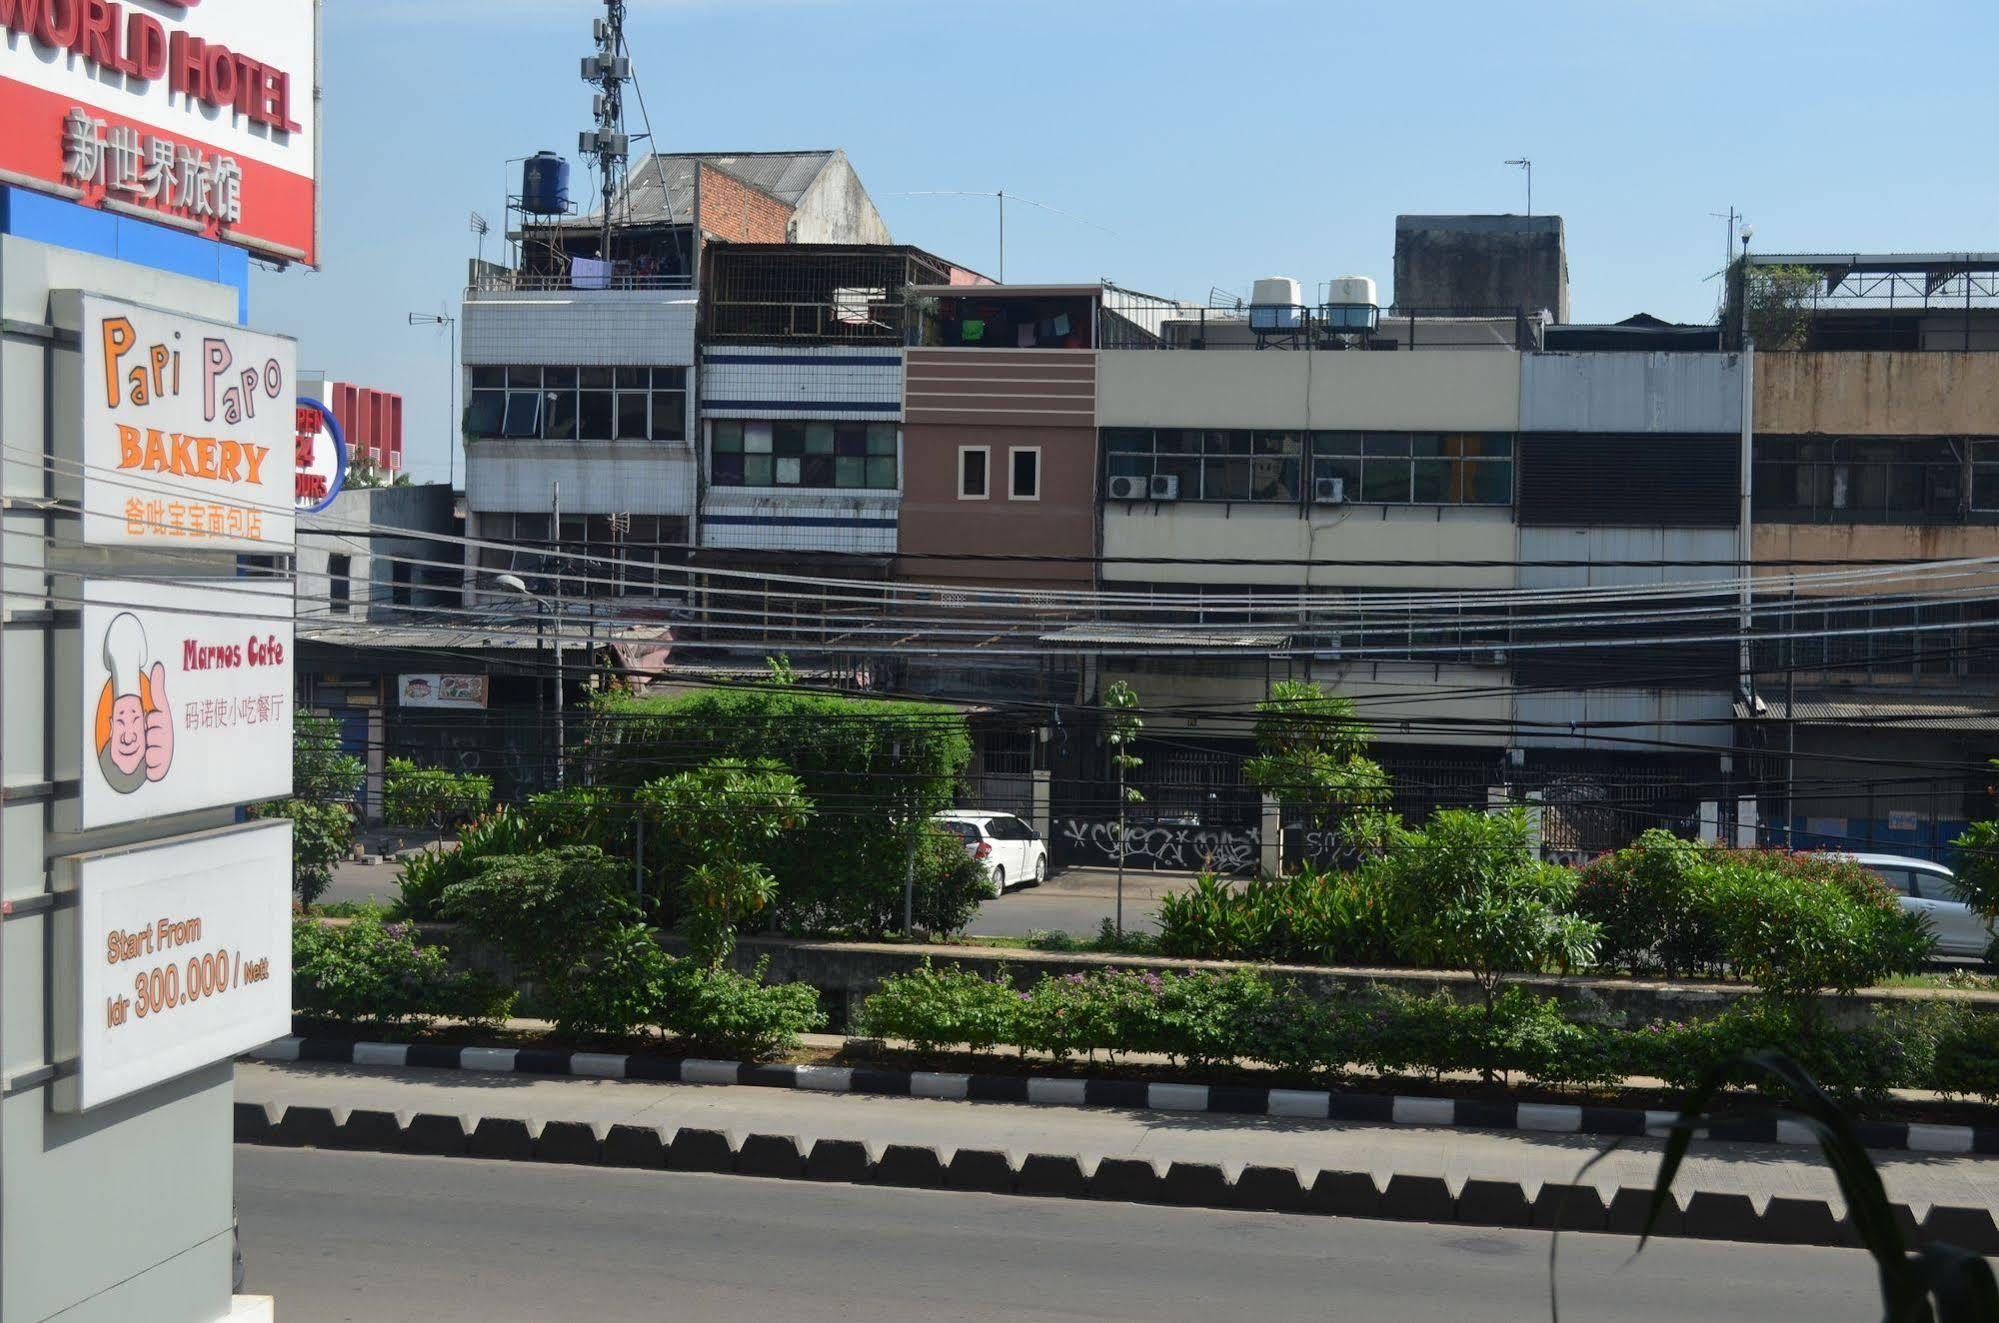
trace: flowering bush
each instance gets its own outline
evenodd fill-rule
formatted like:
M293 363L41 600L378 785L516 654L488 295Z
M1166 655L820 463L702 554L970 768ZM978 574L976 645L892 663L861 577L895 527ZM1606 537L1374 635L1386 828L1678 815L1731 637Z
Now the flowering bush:
M293 921L293 1008L297 1018L347 1026L409 1031L425 1028L437 1017L451 1017L487 1023L509 1015L514 997L483 976L450 970L442 945L420 945L411 924L384 924L379 914L364 912L342 924L325 923L301 916Z

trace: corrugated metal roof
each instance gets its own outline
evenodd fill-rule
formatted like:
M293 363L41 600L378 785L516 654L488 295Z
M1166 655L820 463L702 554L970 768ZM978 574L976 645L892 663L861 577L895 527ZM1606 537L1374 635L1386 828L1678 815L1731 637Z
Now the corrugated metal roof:
M1798 724L1837 725L1850 724L1892 729L1999 730L1999 710L1961 702L1892 700L1814 695L1799 697L1794 707ZM1764 709L1759 716L1750 705L1738 700L1733 706L1736 718L1783 722L1792 718L1783 696L1763 696Z
M1077 646L1140 646L1186 648L1261 649L1283 648L1288 642L1288 635L1269 633L1249 633L1238 631L1204 631L1180 629L1152 629L1109 626L1079 626L1040 635L1040 642Z

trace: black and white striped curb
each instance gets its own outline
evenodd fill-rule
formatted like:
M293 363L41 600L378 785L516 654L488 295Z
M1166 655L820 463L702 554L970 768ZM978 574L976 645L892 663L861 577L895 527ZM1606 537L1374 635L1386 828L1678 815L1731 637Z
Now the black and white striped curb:
M1367 1171L1302 1172L1292 1167L1175 1162L1162 1171L1148 1158L1106 1156L1089 1165L1077 1156L1033 1153L1017 1161L1006 1151L893 1144L877 1147L855 1140L821 1138L807 1144L792 1136L751 1133L737 1139L720 1130L485 1117L237 1102L234 1114L236 1142L274 1146L480 1158L716 1174L1208 1208L1636 1235L1644 1230L1651 1190L1620 1187L1608 1199L1593 1185L1469 1179L1454 1187L1441 1177L1395 1175L1382 1185ZM1747 1194L1696 1192L1683 1199L1670 1194L1651 1233L1705 1239L1830 1246L1858 1245L1850 1225L1824 1201L1773 1195L1759 1208ZM1910 1243L1943 1242L1983 1253L1999 1253L1999 1228L1988 1209L1931 1206L1920 1220L1907 1205L1894 1205L1894 1215Z
M252 1051L252 1059L277 1062L302 1061L388 1068L422 1067L696 1084L735 1085L965 1101L986 1101L1231 1114L1361 1123L1620 1136L1664 1136L1678 1113L1661 1110L1242 1086L890 1070L843 1066L769 1065L704 1059L592 1053L550 1049L465 1047L286 1037ZM1958 1154L1999 1155L1999 1128L1895 1122L1859 1122L1859 1138L1870 1149ZM1712 1118L1698 1133L1710 1140L1817 1146L1816 1135L1801 1122L1750 1116Z

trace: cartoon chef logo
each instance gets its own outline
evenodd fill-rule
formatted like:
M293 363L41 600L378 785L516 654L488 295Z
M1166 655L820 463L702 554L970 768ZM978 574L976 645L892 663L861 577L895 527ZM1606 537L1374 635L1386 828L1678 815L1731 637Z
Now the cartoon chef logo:
M172 766L175 731L167 698L165 665L153 659L144 629L137 617L128 612L115 616L105 632L101 659L108 673L96 709L95 734L98 764L108 784L120 794L131 794L148 782L163 781Z

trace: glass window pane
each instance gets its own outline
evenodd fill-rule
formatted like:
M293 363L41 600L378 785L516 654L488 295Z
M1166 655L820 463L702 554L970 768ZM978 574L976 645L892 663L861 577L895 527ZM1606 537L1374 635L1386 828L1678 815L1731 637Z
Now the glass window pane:
M537 366L514 366L506 368L506 384L511 387L524 387L539 388L542 383L542 369Z
M975 449L964 449L959 451L960 459L960 494L967 496L984 496L987 490L987 452Z
M811 422L806 425L805 453L815 455L834 454L835 425L829 422ZM838 431L843 432L850 430L842 426Z
M506 399L505 392L500 390L474 390L471 395L465 426L468 435L479 437L488 437L500 435L503 423Z
M473 389L500 388L506 384L506 371L504 367L496 366L476 366L471 369L471 385Z
M1040 454L1037 450L1026 448L1015 448L1010 451L1011 476L1010 495L1018 498L1039 497Z
M758 422L750 422L745 425L744 438L745 450L750 453L762 453L767 454L772 451L772 431L770 423Z
M606 440L611 439L613 415L612 394L608 391L587 390L580 393L578 435L580 440Z
M686 367L654 367L652 371L652 385L655 390L666 389L685 390Z
M801 475L799 480L801 485L811 487L828 487L834 485L834 459L831 455L809 454L801 458Z
M1253 434L1253 453L1260 455L1294 455L1300 453L1301 443L1299 435L1291 432L1271 431L1260 431Z
M753 486L772 486L773 466L773 457L768 453L744 455L745 484Z
M1465 466L1469 491L1466 499L1481 504L1509 504L1512 500L1513 463L1508 461L1485 461L1470 463Z
M1477 453L1490 457L1512 457L1514 438L1508 434L1480 434L1473 438L1468 438L1468 442L1475 439L1478 443L1479 448ZM1469 448L1467 454L1473 453Z
M866 462L866 486L870 488L893 490L896 486L897 481L896 460L892 455L887 457L869 457Z
M836 486L843 488L857 488L865 485L866 473L866 459L860 457L838 456L834 461L836 468Z
M1360 501L1375 503L1407 503L1411 500L1410 467L1408 460L1370 459L1364 463L1362 477Z
M740 453L743 449L743 424L739 421L717 421L712 424L711 433L712 448L718 453Z
M867 425L866 453L871 456L893 456L896 452L896 426L892 423L872 423Z
M1179 453L1200 454L1203 443L1203 435L1199 430L1179 429L1158 429L1153 432L1153 448L1159 453Z
M655 392L652 396L652 435L654 440L684 440L686 435L685 398L684 392L672 391L668 392Z
M617 396L617 428L616 439L624 440L628 439L641 440L649 438L649 421L648 396L642 393L619 392Z
M1999 510L1999 464L1978 464L1973 467L1972 486L1972 507L1982 511Z
M543 426L543 436L548 439L571 440L576 437L577 413L577 394L571 390L544 391Z
M622 389L627 388L645 389L651 386L651 370L644 367L628 367L622 366L615 369L616 386Z
M1205 440L1205 453L1211 455L1246 455L1252 452L1252 433L1244 430L1208 431Z
M544 388L553 389L566 387L573 388L577 385L577 368L573 366L549 366L542 369Z
M1290 457L1258 457L1251 462L1252 482L1251 498L1258 501L1288 502L1297 500L1299 459Z
M613 368L601 366L584 366L579 369L580 385L586 388L610 388L613 383Z
M1320 457L1314 461L1314 476L1321 479L1339 478L1344 480L1346 500L1360 500L1362 460L1356 456Z
M1106 428L1102 434L1104 447L1107 452L1128 452L1149 451L1152 447L1152 433L1147 429L1119 428Z
M523 438L539 436L539 416L540 396L538 391L514 391L507 394L504 427L504 435L510 438Z
M1250 463L1246 460L1224 459L1209 459L1204 461L1201 497L1205 500L1246 500L1250 498L1251 486Z
M774 476L775 485L789 485L794 486L800 483L802 457L779 455L775 457Z
M718 485L743 485L745 480L744 475L744 456L739 453L717 453L711 457L711 480Z
M1413 462L1413 487L1412 498L1413 502L1434 504L1454 502L1457 498L1452 479L1454 470L1458 467L1453 461L1440 459L1420 459Z
M1201 498L1201 469L1203 461L1194 456L1162 455L1153 462L1153 472L1158 475L1169 475L1179 478L1179 494L1181 499L1194 500Z
M1149 477L1153 470L1153 460L1149 455L1115 454L1108 455L1107 470L1109 476ZM1999 498L1999 481L1995 481L1994 488L1995 498Z
M1368 433L1364 435L1362 454L1369 456L1407 456L1410 452L1411 438L1408 434L1396 433Z
M867 453L867 430L861 426L841 426L837 431L834 452L840 456L861 457Z
M1313 449L1315 454L1330 455L1357 455L1361 452L1362 434L1351 432L1318 432L1313 434Z

